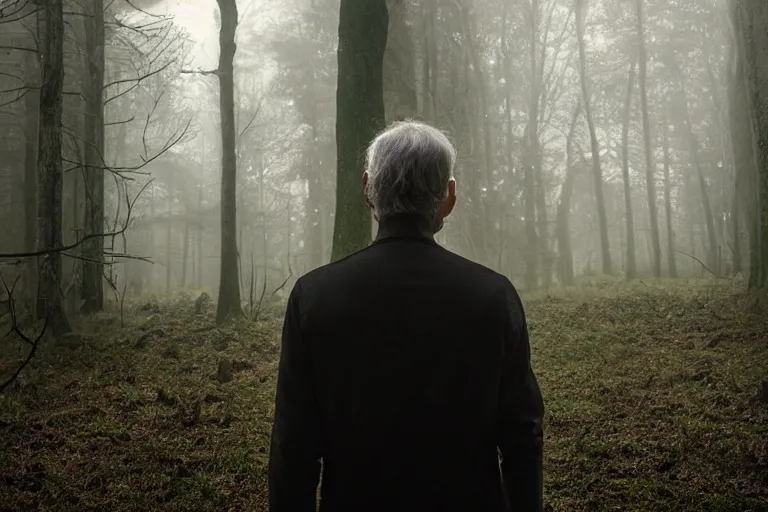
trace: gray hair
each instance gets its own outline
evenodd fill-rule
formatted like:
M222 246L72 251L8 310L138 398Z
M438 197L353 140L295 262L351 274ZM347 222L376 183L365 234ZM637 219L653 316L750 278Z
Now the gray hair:
M422 123L408 120L392 124L372 141L367 151L366 168L368 175L368 196L378 217L383 218L396 213L409 213L418 214L429 220L433 220L437 214L441 204L448 198L448 189L456 159L456 151L446 135L438 129Z

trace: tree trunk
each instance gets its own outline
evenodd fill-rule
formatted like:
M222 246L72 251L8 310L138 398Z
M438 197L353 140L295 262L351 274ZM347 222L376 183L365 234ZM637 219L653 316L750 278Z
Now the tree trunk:
M698 142L692 128L691 120L687 102L687 97L683 86L681 87L682 97L682 106L685 118L684 121L684 128L687 139L692 160L696 170L704 213L704 217L707 233L708 246L707 251L707 261L711 269L719 274L717 251L717 239L714 222L714 217L710 199L706 180L701 165L698 148Z
M185 218L183 237L182 266L180 286L183 290L187 284L187 275L190 241L190 227L188 217L188 212L185 208Z
M664 196L667 232L667 253L668 271L669 277L674 278L678 277L676 262L672 212L671 188L671 181L670 176L671 170L669 140L669 132L668 121L665 116L663 129L664 173Z
M84 230L86 235L104 233L104 170L105 165L104 112L102 94L104 83L105 55L104 0L91 0L90 16L85 18L85 66L88 78L84 83L85 113L84 117L86 142L85 149L85 223ZM83 244L83 256L89 260L83 262L82 287L83 311L87 313L103 310L104 295L103 290L103 268L104 238L95 236Z
M367 246L371 239L370 214L361 194L362 166L365 148L373 138L384 126L383 81L383 62L387 39L388 13L385 0L369 0L365 3L354 0L341 0L339 30L336 136L337 150L337 173L336 206L332 260L336 261Z
M55 250L62 246L62 128L64 67L63 56L64 29L62 0L48 0L43 7L45 24L42 48L42 61L43 65L39 107L40 113L38 141L38 251ZM63 306L61 292L61 255L55 252L38 258L39 272L38 303L37 312L39 316L46 317L54 335L60 335L72 331Z
M524 223L526 236L525 259L525 277L524 282L526 290L533 290L537 288L539 283L540 242L536 224L536 186L537 162L540 150L538 137L539 101L537 50L539 14L539 0L531 0L531 30L529 46L530 74L531 88L528 100L528 121L525 133L526 144L524 151L523 183L524 193Z
M558 256L559 278L562 285L569 286L574 284L574 275L573 256L569 221L571 213L571 202L575 172L573 161L573 140L581 109L580 103L578 103L574 112L566 144L566 174L558 205L556 226L558 245Z
M646 164L646 184L650 223L650 234L652 254L651 264L653 277L661 277L661 254L656 197L655 166L653 159L652 138L649 117L649 112L647 92L647 57L645 43L644 14L643 0L636 0L636 11L639 63L639 83L643 124L644 148Z
M237 174L234 102L234 75L233 62L236 51L235 34L238 21L238 14L235 0L217 0L219 6L221 22L219 41L220 45L220 54L217 74L220 86L220 107L222 142L221 220L221 246L219 292L216 318L216 322L220 324L229 317L238 317L243 315L240 298L240 289L238 273L237 224L236 217L236 196Z
M173 214L172 207L172 186L169 182L168 186L167 211L166 236L166 295L170 296L172 289L172 270L173 266L172 257L172 231L173 233L172 218Z
M612 266L603 185L602 171L600 161L599 146L591 110L589 85L586 67L586 56L584 40L584 25L587 11L584 7L586 0L576 0L576 25L580 65L580 76L585 115L587 120L590 136L593 170L593 176L601 245L602 267L603 274L612 275Z
M749 128L742 130L742 137L748 136L752 143L756 171L751 182L754 191L747 199L748 203L754 205L751 209L753 216L753 226L751 240L750 277L749 285L752 290L768 288L768 64L767 60L768 36L764 28L768 22L768 5L759 0L736 0L736 17L740 55L743 59L743 68L747 110L752 121Z
M437 53L437 41L435 33L435 23L437 15L437 0L426 0L422 5L422 17L423 35L420 41L422 48L422 56L420 78L421 83L420 92L420 111L424 119L428 122L434 122L437 110L436 105Z
M417 96L414 55L415 47L412 31L408 21L407 0L387 0L389 11L389 26L383 65L383 78L385 113L386 124L417 116Z
M626 231L626 253L625 276L628 281L632 279L637 275L634 222L630 176L629 155L629 131L631 119L631 107L635 78L635 72L637 56L633 54L631 59L622 130L622 168L624 195Z
M34 252L37 244L37 158L39 107L39 95L29 91L25 96L25 107L24 130L25 139L24 170L24 252ZM35 258L30 258L26 266L23 291L26 296L31 299L30 304L35 304L37 273ZM40 80L39 72L37 68L38 59L25 59L23 65L25 79L28 83L36 85Z
M728 103L730 138L735 177L734 185L732 214L734 225L734 240L738 241L739 253L743 253L745 248L748 255L754 253L750 249L755 247L757 219L753 194L756 190L756 163L746 85L745 57L741 23L738 12L739 7L738 2L733 0L730 13L732 25L730 59L728 89ZM746 233L746 248L741 242L741 235L739 227L743 222ZM734 261L734 272L742 271L743 258L739 258L738 266Z

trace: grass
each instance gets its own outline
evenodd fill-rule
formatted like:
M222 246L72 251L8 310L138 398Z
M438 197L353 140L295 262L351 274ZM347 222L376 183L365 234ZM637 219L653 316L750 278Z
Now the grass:
M603 283L557 294L525 297L536 369L546 401L545 478L546 509L552 511L768 511L768 406L756 399L763 379L768 378L768 323L751 301L726 287ZM0 510L266 510L266 464L281 322L280 306L271 305L258 323L244 322L213 330L211 314L197 315L189 298L170 304L132 305L121 328L119 316L108 314L79 320L78 335L45 347L13 388L0 397ZM19 345L7 338L0 349L0 370L9 370L23 354ZM221 359L232 362L233 380L222 383L216 378Z

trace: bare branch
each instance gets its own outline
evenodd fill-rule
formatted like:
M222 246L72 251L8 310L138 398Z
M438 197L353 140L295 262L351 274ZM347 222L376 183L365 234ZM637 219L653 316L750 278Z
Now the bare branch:
M240 141L242 137L247 131L251 126L254 121L258 115L261 109L263 102L260 102L255 111L253 115L249 121L237 137L236 141L236 145L240 146L239 145Z
M134 5L131 0L122 0L135 10L153 18L168 19L172 19L172 17L155 14L149 12Z
M0 280L8 296L8 306L11 317L11 332L15 333L22 340L26 343L31 346L31 348L26 358L13 374L13 375L0 385L0 395L15 381L34 356L37 350L40 341L44 335L47 329L49 316L46 315L43 327L37 337L33 340L24 334L19 327L17 314L13 294L18 278L14 283L13 287L9 288L5 280L0 275Z
M675 249L675 252L679 253L692 259L699 263L702 267L705 270L714 276L719 279L730 279L726 277L719 274L712 270L699 259L692 255L682 251Z
M135 116L132 116L132 117L126 120L117 121L104 123L104 126L111 126L116 125L127 124L135 120Z
M179 72L182 74L189 74L210 75L216 75L220 74L218 69L212 70L185 70L183 69Z
M9 50L13 50L31 52L37 54L38 50L34 48L11 46L0 45L0 49Z
M106 89L112 86L117 85L122 83L135 82L139 83L144 80L148 78L161 72L170 66L174 61L172 60L167 63L163 66L142 76L135 78L127 78L118 80L105 84L102 89Z
M22 253L0 253L0 259L6 259L27 258L40 256L57 253L65 253L81 245L86 241L92 239L118 236L126 232L132 223L132 210L139 198L153 180L148 180L129 203L129 209L124 223L121 229L107 233L97 233L85 235L74 243L59 247L45 250ZM68 256L73 257L72 255L66 254Z
M190 118L179 136L175 134L171 136L165 146L157 154L150 158L145 160L140 165L127 167L112 167L106 166L93 168L109 171L125 179L125 174L133 174L148 175L149 173L145 172L141 172L141 169L164 154L168 151L184 138L191 123ZM81 163L63 158L63 161L74 165L64 170L65 173L82 167Z

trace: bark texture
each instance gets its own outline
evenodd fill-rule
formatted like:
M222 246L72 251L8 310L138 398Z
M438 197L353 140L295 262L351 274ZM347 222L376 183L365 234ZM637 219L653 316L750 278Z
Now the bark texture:
M217 0L220 11L221 23L219 39L220 45L219 65L217 74L220 86L220 108L222 139L221 223L221 249L219 291L216 320L219 324L230 317L242 316L238 263L236 208L236 194L237 174L234 99L234 77L233 62L236 51L235 36L238 20L238 13L235 0Z
M386 45L389 19L385 0L370 0L363 2L356 0L342 0L340 7L338 60L337 113L336 127L337 167L336 208L331 261L336 261L367 246L371 240L371 216L362 196L361 185L365 149L374 136L384 128L383 74L383 62Z
M84 120L86 140L85 157L86 166L85 171L85 234L104 233L104 168L107 164L104 160L104 113L102 93L104 83L105 55L104 0L90 0L91 16L85 19L85 65L88 75L84 82L85 112ZM104 238L96 237L85 242L82 255L89 260L83 262L82 289L83 311L88 313L102 310L104 301L103 284L103 268Z
M64 30L62 0L47 0L44 5L43 17L45 22L42 50L42 79L40 91L40 113L38 143L38 201L37 206L38 226L37 251L52 251L62 246L62 128L64 67L63 56ZM54 335L65 334L71 330L63 305L60 285L61 273L61 255L57 252L52 252L38 258L39 279L37 312L39 317L46 317Z

